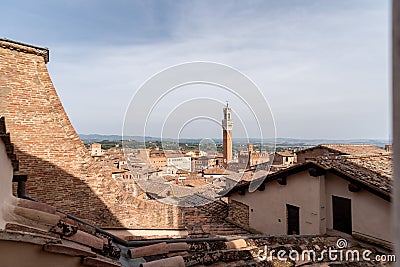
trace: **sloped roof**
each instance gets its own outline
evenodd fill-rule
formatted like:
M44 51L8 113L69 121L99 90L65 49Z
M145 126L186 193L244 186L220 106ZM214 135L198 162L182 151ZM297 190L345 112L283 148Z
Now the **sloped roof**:
M301 164L297 164L282 170L269 174L266 176L259 178L263 183L271 181L313 168L323 171L329 171L339 176L340 177L358 185L376 195L384 199L389 201L391 197L392 185L393 180L391 171L392 169L392 156L388 153L383 154L379 154L359 156L330 156L318 157L316 162L306 162ZM250 181L246 182L241 182L231 190L231 193L248 188L250 184Z
M19 51L25 53L33 54L41 56L44 58L45 63L49 63L49 49L28 44L11 40L3 38L0 38L0 47L7 48L11 50L14 50Z
M372 154L387 153L384 149L376 147L377 146L366 144L320 144L320 145L308 148L297 152L297 153L301 153L318 148L324 148L342 155L361 155Z
M294 154L288 151L283 151L279 152L276 152L276 154L281 156L288 157L294 157Z
M347 261L343 259L329 257L328 253L322 253L329 247L337 250L338 253L344 253L349 249L346 247L338 247L337 242L343 237L333 234L329 235L319 236L257 236L222 238L216 238L213 240L192 240L188 239L184 242L176 243L179 241L169 240L165 240L155 241L141 247L130 248L127 252L123 254L126 259L127 266L139 266L132 263L143 263L143 266L174 266L178 267L182 266L243 266L338 266L366 266L367 262L363 261ZM307 251L313 250L319 256L302 259L301 257L294 262L290 261L285 256L284 259L275 256L262 261L256 257L265 255L259 253L264 251L266 247L272 248L276 251L284 251L287 256L290 251L295 251L300 255L308 255ZM390 252L374 249L368 244L360 243L353 239L346 240L353 250L360 255L367 249L371 250L370 259L376 259L375 255L381 255ZM382 262L372 260L368 262L368 266L382 266Z
M222 175L226 174L224 175L235 173L231 171L221 167L212 167L204 170L204 174L211 175Z
M81 257L81 264L89 266L122 266L118 261L120 254L120 249L113 245L111 238L96 232L95 227L75 220L59 212L53 207L46 204L24 199L17 199L17 203L13 211L11 211L13 220L7 222L4 230L0 230L0 240L7 241L16 241L29 243L43 246L43 250L50 253L54 253L66 255L74 257Z
M348 156L326 157L321 157L317 159L317 163L344 173L359 180L364 183L389 193L392 191L393 182L392 173L392 154L387 154L385 155L379 154L374 155L358 156Z
M369 154L385 153L386 152L384 149L376 147L377 146L366 144L323 144L320 146L324 147L338 151L344 154L352 155Z

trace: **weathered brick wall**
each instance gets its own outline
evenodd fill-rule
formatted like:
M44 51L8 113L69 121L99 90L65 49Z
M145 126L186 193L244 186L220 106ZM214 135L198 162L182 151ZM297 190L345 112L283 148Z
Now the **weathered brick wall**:
M211 236L240 235L246 235L250 233L244 229L248 229L248 207L244 204L237 202L243 206L235 205L235 211L231 214L246 214L247 209L247 223L243 223L243 220L237 220L236 216L231 216L235 219L233 220L229 217L221 216L223 212L213 212L214 206L212 203L206 205L202 207L182 208L183 223L187 229L190 236L195 237ZM238 209L244 208L239 213Z
M235 223L236 224L246 229L250 228L249 227L249 206L240 202L236 201L232 199L229 199L229 212L228 219Z
M315 147L307 150L298 152L297 155L297 163L303 163L310 159L325 155L339 155L339 153L334 153L329 150L328 149L319 147Z
M4 40L0 40L0 114L5 116L8 130L20 161L20 173L28 174L27 195L102 227L157 228L178 228L181 224L178 208L161 204L157 202L140 200L133 197L111 178L111 170L103 166L93 160L72 126L63 108L46 68L47 55L46 50Z

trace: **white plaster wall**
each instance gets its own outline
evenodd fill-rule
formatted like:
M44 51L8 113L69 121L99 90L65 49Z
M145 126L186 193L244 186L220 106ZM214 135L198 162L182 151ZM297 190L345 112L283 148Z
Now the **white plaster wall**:
M307 170L287 177L287 185L279 185L277 181L266 183L266 187L264 191L256 191L252 193L247 192L243 197L237 193L232 194L231 198L235 200L243 203L249 206L249 221L250 227L269 235L287 235L287 223L286 204L288 204L300 207L300 234L319 234L321 230L320 227L321 214L320 189L320 177L311 177ZM324 213L321 217L325 217Z
M0 139L0 206L1 204L0 213L0 229L4 229L6 223L5 219L5 215L9 207L9 203L15 203L16 199L12 195L12 187L13 169L11 161L7 156L6 149L4 143Z
M352 219L352 227L353 233L355 232L359 233L386 241L392 242L391 223L391 203L365 190L361 190L360 192L350 192L348 189L348 182L333 174L329 173L326 176L326 196L327 218L327 229L333 229L332 212L332 195L351 199Z

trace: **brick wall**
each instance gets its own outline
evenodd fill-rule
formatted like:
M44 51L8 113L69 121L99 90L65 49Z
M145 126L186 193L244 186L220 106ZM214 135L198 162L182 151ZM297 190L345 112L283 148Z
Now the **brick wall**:
M314 147L306 150L297 152L297 163L303 163L310 159L314 159L317 157L325 155L338 155L341 153L337 153L333 152L332 151L325 148L318 147Z
M249 206L240 202L236 201L232 199L229 199L229 212L228 219L238 225L246 229L250 228L249 227Z
M182 208L183 223L188 231L189 236L194 237L222 236L239 235L245 235L249 234L249 232L238 226L242 226L236 223L236 221L232 221L236 224L234 224L227 220L229 217L225 219L206 211L208 209L213 209L212 204L204 206L203 208L196 207L192 208ZM245 227L246 230L249 227Z
M6 117L7 128L11 135L11 139L16 148L16 153L20 162L20 173L28 174L27 195L102 227L159 228L176 228L181 226L179 212L177 208L152 201L139 200L133 197L111 178L111 170L103 166L93 160L72 126L64 110L47 70L48 50L0 39L0 114Z

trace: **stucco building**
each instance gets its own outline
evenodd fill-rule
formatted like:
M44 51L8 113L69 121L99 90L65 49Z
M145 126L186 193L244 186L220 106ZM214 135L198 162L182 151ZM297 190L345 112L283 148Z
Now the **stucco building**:
M248 214L246 223L249 227L269 235L299 234L303 235L324 234L331 229L336 230L378 243L389 245L392 241L391 228L391 196L392 178L391 154L373 154L360 156L339 156L318 158L316 162L305 162L268 175L258 189L252 193L248 192L248 183L236 187L231 193L230 200L247 206Z

